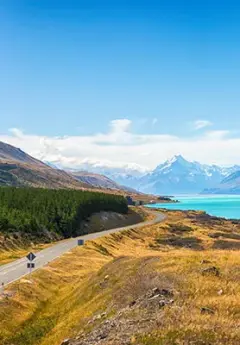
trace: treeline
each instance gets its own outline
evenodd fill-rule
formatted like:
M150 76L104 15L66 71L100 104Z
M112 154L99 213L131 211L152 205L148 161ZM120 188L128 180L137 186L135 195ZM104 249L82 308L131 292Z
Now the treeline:
M126 214L128 210L127 202L124 197L117 195L94 192L71 190L53 190L30 188L0 187L0 232L4 234L20 233L25 236L36 237L41 237L47 232L62 238L74 237L82 234L81 223L94 213L102 211L111 211Z

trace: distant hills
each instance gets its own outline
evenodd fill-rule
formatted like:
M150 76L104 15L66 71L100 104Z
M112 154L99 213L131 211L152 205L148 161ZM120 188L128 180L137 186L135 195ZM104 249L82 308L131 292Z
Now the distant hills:
M94 187L106 189L117 190L122 190L128 192L135 193L137 192L133 188L127 187L120 185L109 178L101 174L98 174L85 171L71 171L70 173L79 181Z
M125 187L119 185L115 182L104 176L85 172L74 172L73 174L57 168L50 164L46 164L41 161L36 159L17 148L4 142L0 142L0 185L7 186L27 186L49 188L63 188L86 189L108 189L118 191L133 191L129 188Z
M240 166L224 167L212 165L201 164L197 162L190 162L180 155L177 155L161 164L151 171L145 171L134 164L119 168L108 167L100 164L85 163L77 167L90 172L103 174L118 184L127 186L136 189L141 192L159 195L168 195L200 193L204 191L204 193L239 193L238 185L240 184L239 178L235 180L236 186L234 185L233 181L229 184L228 178L234 180L236 175L240 170Z

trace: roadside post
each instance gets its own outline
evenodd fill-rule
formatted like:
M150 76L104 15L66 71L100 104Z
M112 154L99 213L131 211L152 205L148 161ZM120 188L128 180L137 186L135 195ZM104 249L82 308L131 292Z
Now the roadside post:
M80 246L84 245L84 240L82 239L78 239L78 246Z
M35 263L32 262L35 260L36 256L34 253L31 252L26 256L29 261L28 263L27 261L27 268L29 269L30 281L31 281L32 268L33 270L35 267Z
M1 283L0 291L0 295L2 295L3 297L4 293L4 282Z

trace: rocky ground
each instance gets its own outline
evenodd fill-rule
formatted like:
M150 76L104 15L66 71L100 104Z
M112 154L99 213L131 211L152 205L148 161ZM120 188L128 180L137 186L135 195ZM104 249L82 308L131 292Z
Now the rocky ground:
M133 333L135 335L146 332L157 327L163 308L171 308L174 304L174 295L172 291L156 287L149 290L146 294L135 300L132 300L128 306L119 310L113 317L108 317L106 312L96 315L88 321L88 326L93 329L88 332L81 331L75 339L65 339L61 345L109 345L130 345L133 340Z

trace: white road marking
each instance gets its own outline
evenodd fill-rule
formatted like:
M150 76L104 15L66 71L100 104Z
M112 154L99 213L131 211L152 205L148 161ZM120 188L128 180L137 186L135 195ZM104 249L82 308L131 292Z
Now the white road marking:
M77 243L78 239L91 240L110 234L121 231L130 229L139 228L146 226L155 224L160 222L164 220L165 216L158 212L147 210L156 216L155 220L139 223L137 224L119 228L107 230L82 236L72 239L66 240L62 243L57 243L52 247L44 249L34 254L37 256L34 262L36 265L32 271L34 272L40 268L46 265L50 262L58 258L65 253L74 248L78 245ZM27 262L28 262L26 258L22 258L8 264L0 266L0 285L2 282L7 285L29 274L29 270L27 268Z

